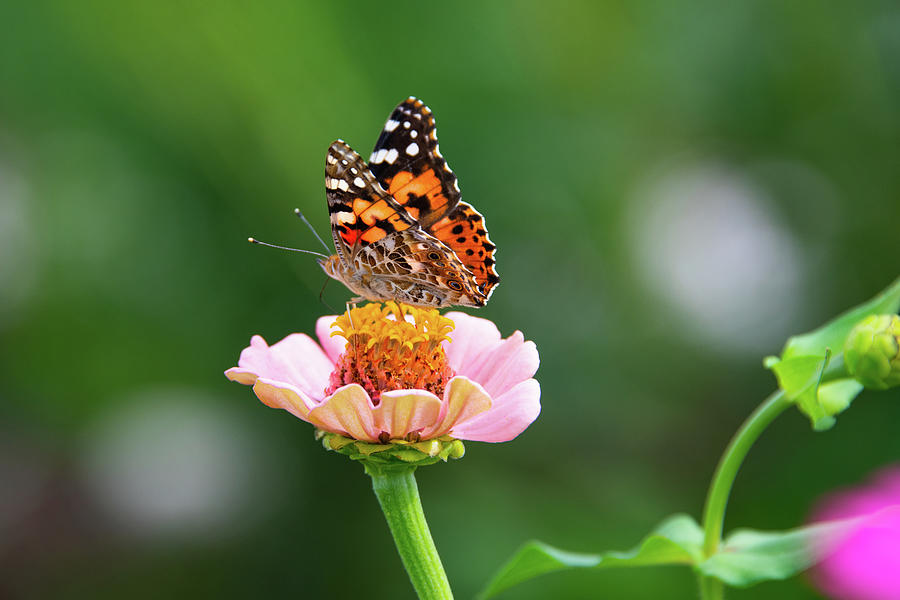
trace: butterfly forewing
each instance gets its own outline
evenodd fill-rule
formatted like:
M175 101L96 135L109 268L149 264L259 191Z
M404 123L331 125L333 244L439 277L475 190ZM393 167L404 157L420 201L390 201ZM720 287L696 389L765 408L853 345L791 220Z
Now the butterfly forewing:
M429 108L419 100L411 97L398 105L388 119L376 143L369 161L372 172L388 193L395 198L422 227L426 229L454 208L461 199L457 179L440 153L434 118Z
M405 210L385 192L360 156L342 141L338 140L330 146L326 160L326 192L333 236L338 253L343 260L350 260L362 244L373 243L391 233L404 230L417 225Z

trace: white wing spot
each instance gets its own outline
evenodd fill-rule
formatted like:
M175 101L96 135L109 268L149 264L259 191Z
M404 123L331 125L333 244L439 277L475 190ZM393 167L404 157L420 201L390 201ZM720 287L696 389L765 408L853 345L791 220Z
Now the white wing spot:
M413 142L408 145L406 149L406 153L411 156L415 156L419 151L419 147L417 143Z
M457 180L454 180L453 184L455 191L459 193L460 191L459 185Z
M390 164L393 164L399 155L398 151L394 148L393 148L385 154L384 160Z
M419 133L415 130L411 130L413 131L410 131L410 137L413 139L417 138L418 134Z
M338 161L337 160L333 155L329 154L328 154L326 159L329 165L330 164L334 164Z
M350 167L352 168L350 170L352 174L356 175L358 174L358 170L354 167Z
M354 186L358 187L359 188L364 188L365 184L364 180L360 177L356 177L353 182Z
M341 164L345 166L348 165L348 161L346 159L342 159L341 162Z
M337 182L337 187L338 187L343 191L348 191L349 189L349 184L344 180L340 180L338 181Z
M385 125L384 130L385 128L385 131L391 132L395 130L399 124L399 121L395 121L389 119Z
M404 120L403 125L405 129L409 129L411 126L411 125L410 121L405 121Z
M381 148L377 152L373 152L369 162L375 164L379 164L384 161L386 156L388 152L386 148Z

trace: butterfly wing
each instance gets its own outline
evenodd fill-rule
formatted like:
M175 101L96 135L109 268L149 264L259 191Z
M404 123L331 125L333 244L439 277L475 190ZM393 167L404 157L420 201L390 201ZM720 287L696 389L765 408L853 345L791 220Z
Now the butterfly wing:
M331 144L326 157L325 179L327 200L335 247L342 262L349 264L362 246L377 242L392 233L418 226L414 219L384 190L360 156L340 139Z
M460 202L456 208L429 228L430 233L453 251L474 278L476 288L484 297L485 304L499 280L495 267L495 256L496 247L489 239L483 216L467 203Z
M429 108L416 98L411 97L397 105L388 119L376 143L369 161L372 172L384 189L426 230L445 215L456 207L460 200L460 192L456 178L439 151L434 118Z

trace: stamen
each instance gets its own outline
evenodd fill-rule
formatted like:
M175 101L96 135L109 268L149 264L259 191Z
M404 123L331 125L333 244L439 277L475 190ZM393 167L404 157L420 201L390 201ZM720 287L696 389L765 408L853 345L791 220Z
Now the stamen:
M390 301L384 304L372 303L351 309L337 318L331 335L344 337L348 342L344 353L339 357L325 393L330 394L342 386L352 383L362 385L377 406L383 392L400 389L423 389L442 397L446 384L455 374L447 363L441 342L449 339L448 335L453 328L453 322L439 314L437 310L413 307Z

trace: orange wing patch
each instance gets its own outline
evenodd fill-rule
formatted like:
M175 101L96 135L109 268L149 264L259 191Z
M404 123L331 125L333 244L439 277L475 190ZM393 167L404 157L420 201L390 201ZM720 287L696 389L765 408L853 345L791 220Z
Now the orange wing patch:
M430 215L441 216L451 207L451 200L444 194L442 183L433 168L429 168L415 176L411 171L401 171L385 181L388 193L400 204L405 208L412 218L418 221L426 228L430 223L424 220Z
M484 217L468 204L461 202L451 214L441 219L430 228L429 232L453 250L464 265L473 275L479 289L488 297L494 287L500 280L494 268L495 261L494 256L496 247L489 239L484 223Z

